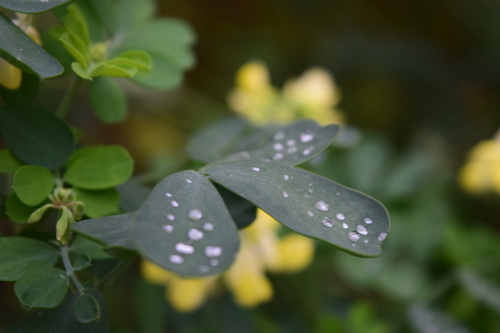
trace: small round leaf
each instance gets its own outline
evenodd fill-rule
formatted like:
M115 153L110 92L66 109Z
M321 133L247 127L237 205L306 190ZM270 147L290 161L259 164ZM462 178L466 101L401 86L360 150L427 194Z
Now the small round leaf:
M55 185L53 174L47 169L42 167L27 165L19 168L15 174L13 188L20 200L24 203L31 206L37 205L45 201Z
M119 208L120 198L119 192L113 188L102 190L84 190L79 188L75 188L77 200L84 202L85 206L85 215L91 218L95 218L119 212Z
M101 311L99 303L92 295L85 293L80 295L80 296L75 303L74 308L74 314L78 321L85 324L97 321L101 318Z
M116 123L124 120L127 114L127 101L124 93L114 79L106 76L100 76L93 80L90 85L90 102L95 113L103 123Z

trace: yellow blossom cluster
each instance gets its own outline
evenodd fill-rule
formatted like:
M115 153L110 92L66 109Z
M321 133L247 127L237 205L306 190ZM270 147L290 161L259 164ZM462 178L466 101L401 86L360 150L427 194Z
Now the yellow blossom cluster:
M317 67L309 69L299 77L286 82L282 91L271 85L268 69L265 64L259 61L254 61L243 65L236 74L236 87L228 94L228 102L229 106L252 123L261 125L270 123L287 124L300 119L312 119L323 125L335 123L340 124L344 123L346 117L337 107L340 100L340 92L329 72L322 68Z
M223 274L220 280L232 293L236 302L243 307L254 307L271 299L273 295L273 288L266 275L266 271L277 273L295 273L307 267L313 259L314 253L314 243L311 239L295 234L289 234L279 238L277 231L281 225L262 210L258 210L256 220L247 228L240 232L241 242L241 248L235 261L227 272ZM216 288L219 277L215 276L200 278L182 278L147 261L142 262L142 274L148 282L166 286L166 297L175 309L181 312L193 311L202 305L204 301Z
M21 84L22 76L22 71L2 58L0 58L0 85L10 90L17 90ZM41 40L39 36L38 31L31 25L31 15L17 13L17 18L12 21L20 28L39 45L41 45Z
M500 194L500 134L496 139L483 141L479 143L470 151L467 163L463 167L460 171L459 178L459 182L465 190L472 194L480 194L490 192L495 192Z

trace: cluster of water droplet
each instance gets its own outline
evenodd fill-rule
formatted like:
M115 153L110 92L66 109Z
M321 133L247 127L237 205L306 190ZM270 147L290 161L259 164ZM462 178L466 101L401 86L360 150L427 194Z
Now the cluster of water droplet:
M184 256L192 254L196 251L194 243L203 239L205 235L204 232L209 232L214 230L214 225L208 221L199 226L194 226L187 231L187 241L183 242L177 242L174 246L174 248L177 253L169 256L169 261L174 264L182 264L185 260ZM221 246L215 245L209 245L204 247L203 252L209 261L209 266L217 266L219 262L216 258L221 256L223 251ZM203 217L203 213L201 209L194 208L188 211L188 218L192 221L200 221ZM173 195L168 192L164 194L169 198L169 205L174 208L178 208L180 206L179 202L173 199ZM170 224L164 224L161 229L169 234L174 232L174 225ZM166 218L169 222L176 220L176 216L172 213L167 213ZM203 265L199 268L202 273L207 273L210 269L208 265ZM186 183L191 184L194 182L189 179L185 179Z
M285 156L285 154L296 154L299 149L296 144L298 142L294 139L289 139L285 140L286 134L282 131L276 133L273 137L274 141L275 141L272 145L272 149L275 151L273 157L265 157L261 160L265 162L278 161L282 160ZM300 134L299 139L301 143L307 143L313 141L315 137L313 133L308 131ZM302 151L302 155L307 156L314 152L314 146L310 146ZM297 155L293 155L293 158L297 159L299 157Z

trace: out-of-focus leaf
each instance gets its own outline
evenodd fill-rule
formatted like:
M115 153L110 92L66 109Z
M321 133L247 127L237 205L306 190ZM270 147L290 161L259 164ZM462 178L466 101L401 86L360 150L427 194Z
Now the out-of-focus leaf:
M18 298L23 306L29 308L55 308L64 300L69 284L69 277L64 270L51 267L46 267L42 268L32 269L20 277L14 285L14 290Z
M469 333L470 331L462 325L450 317L438 310L432 309L420 304L415 304L409 308L408 315L415 332L421 333L442 332Z
M119 212L120 195L117 190L113 188L101 190L84 190L79 188L75 188L76 193L78 201L84 202L85 206L85 215L91 218L95 218L108 215Z
M15 66L25 71L42 79L57 76L63 72L63 68L59 62L49 54L8 18L4 14L0 13L0 31L3 31L0 35L0 56Z
M71 251L77 254L87 254L92 260L108 259L113 258L103 250L104 246L103 245L88 239L82 236L77 236L71 246ZM76 224L72 225L75 226Z
M9 105L0 108L0 133L10 151L18 158L22 161L27 164L45 167L51 170L59 168L64 164L72 152L74 147L74 138L70 128L61 120L53 114L44 110L31 106Z
M138 250L145 258L162 267L183 276L198 276L211 275L224 271L233 261L239 246L239 238L236 227L220 196L217 191L207 178L194 171L184 171L172 175L157 184L139 211L135 214L133 232L133 240Z
M90 85L90 102L95 113L99 118L99 119L105 123L116 123L125 119L128 109L126 97L118 84L111 78L104 76L100 76L93 80Z
M205 171L211 179L235 193L252 202L284 225L303 235L325 241L345 251L358 256L367 257L374 257L380 255L381 250L380 246L389 233L389 216L384 206L377 201L361 193L335 183L327 179L300 169L281 164L256 161L245 161L220 164L207 167Z
M242 229L248 226L255 220L257 211L257 206L245 199L241 197L221 186L217 184L214 184L217 190L221 196L233 220L237 224L238 229Z
M495 286L485 279L481 277L475 272L469 269L463 269L458 272L457 276L464 287L468 292L478 300L491 308L495 311L500 313L500 287Z
M16 12L27 13L39 13L51 10L52 9L65 3L70 0L37 0L0 0L0 7L2 7Z
M23 203L14 192L7 198L6 205L6 212L10 219L16 222L21 223L27 223L32 213L43 205L33 206L29 206Z
M0 281L14 281L20 278L25 273L33 269L53 266L59 258L59 252L53 247L43 242L25 237L4 237L0 239Z
M40 83L40 79L30 74L23 72L20 86L17 90L13 90L7 89L0 85L0 96L6 104L21 104L28 105L32 103L35 98L37 94Z
M151 188L143 185L138 184L132 181L128 181L116 187L119 192L121 199L120 208L126 212L134 212L138 210L147 198L151 192Z
M164 291L163 287L147 283L143 279L138 279L135 285L134 291L135 305L139 328L141 333L164 333L166 329L167 319L166 312L167 314L167 304L164 297Z
M4 150L0 150L0 173L14 173L18 170L17 169L24 165L21 161L20 161L7 149L2 149Z
M73 270L75 271L79 271L87 268L91 266L91 258L86 254L78 254L74 260L72 264Z

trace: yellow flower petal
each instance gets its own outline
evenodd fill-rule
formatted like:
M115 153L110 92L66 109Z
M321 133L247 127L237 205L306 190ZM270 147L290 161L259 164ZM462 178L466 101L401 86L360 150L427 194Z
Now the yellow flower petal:
M289 234L282 238L278 248L279 265L277 271L290 273L294 273L302 270L309 266L313 259L314 255L314 242L313 240L297 234Z
M21 83L22 74L21 70L16 67L12 65L4 59L0 58L0 84L7 89L14 90L18 89Z
M203 304L209 293L211 288L215 281L215 277L197 278L190 278L186 279L178 277L174 277L169 283L166 295L172 306L179 312L190 312L196 310Z
M500 193L500 142L495 140L486 140L477 144L471 151L469 155L469 160L462 168L459 173L459 182L466 191L475 194L485 193L492 190Z
M224 276L224 280L228 288L233 294L236 302L243 307L254 307L264 302L268 301L272 298L273 292L272 286L265 275L263 267L256 253L249 247L242 247L235 262Z
M270 87L269 79L269 75L267 67L263 62L259 61L253 61L245 64L239 69L236 76L236 80L237 86L245 90L253 91L257 91L268 90Z
M30 25L26 28L25 33L34 41L39 45L41 45L42 44L41 39L38 32L34 27Z
M141 263L141 273L145 280L151 283L161 285L165 285L168 281L170 279L175 276L174 274L148 261L144 260Z

